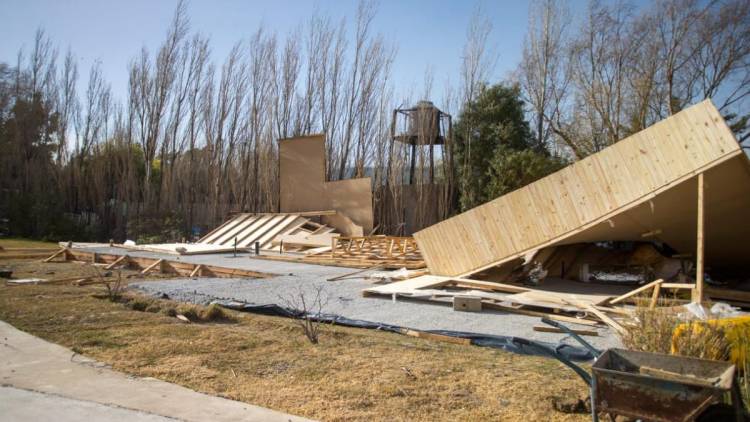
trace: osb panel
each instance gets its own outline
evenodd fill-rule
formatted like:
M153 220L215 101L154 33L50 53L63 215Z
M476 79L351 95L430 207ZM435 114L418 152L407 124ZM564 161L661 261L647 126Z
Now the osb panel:
M326 171L325 156L325 135L316 135L279 140L280 200L280 212L317 211L329 210L330 206L324 188Z
M370 178L350 179L326 183L325 150L325 136L322 134L279 140L280 184L280 212L295 212L335 210L345 215L355 224L362 227L351 233L360 233L361 229L368 234L373 228L372 193Z
M534 183L416 233L415 237L432 274L451 276L467 274L499 263L539 247L560 242L649 200L670 187L683 182L699 172L718 165L731 157L743 154L731 131L710 101L704 101ZM658 213L681 213L682 208L695 206L695 202L672 201L674 206L659 206ZM649 230L631 225L632 229L622 236L633 238ZM694 226L680 228L694 233ZM732 183L750 183L749 178ZM742 165L747 165L747 159L743 156Z
M325 187L326 193L330 201L331 209L334 209L349 217L354 223L362 227L365 233L369 233L373 227L373 218L372 199L371 180L368 176L364 178L349 179L331 182L326 182Z

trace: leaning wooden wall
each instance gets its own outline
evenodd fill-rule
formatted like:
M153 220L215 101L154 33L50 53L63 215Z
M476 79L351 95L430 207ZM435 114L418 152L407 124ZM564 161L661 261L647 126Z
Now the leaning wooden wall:
M284 213L335 210L352 220L356 225L361 226L363 233L369 233L373 228L373 219L371 178L367 177L326 182L326 173L325 134L319 134L279 140L280 200L280 212ZM358 234L345 231L346 227L336 227L343 233L350 235Z
M595 223L603 221L636 204L647 201L658 191L742 153L732 133L713 104L707 100L672 116L599 152L529 185L416 233L415 237L432 274L451 276L463 275L504 261L547 244L576 234Z

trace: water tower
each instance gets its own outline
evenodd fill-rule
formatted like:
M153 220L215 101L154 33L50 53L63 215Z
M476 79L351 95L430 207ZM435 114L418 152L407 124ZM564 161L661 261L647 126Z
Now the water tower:
M452 119L450 115L441 111L430 101L423 100L418 102L415 107L394 109L391 130L392 142L400 142L410 146L409 173L408 185L413 185L415 178L417 147L428 147L429 165L429 184L434 183L434 154L435 145L442 145L443 165L447 165L447 169L452 169L452 154L445 152L450 149L450 144L452 128Z

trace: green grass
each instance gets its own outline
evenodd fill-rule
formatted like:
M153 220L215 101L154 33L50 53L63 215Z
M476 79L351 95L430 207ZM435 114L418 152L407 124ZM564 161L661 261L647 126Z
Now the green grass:
M0 247L7 248L52 248L59 247L58 243L19 238L0 238Z

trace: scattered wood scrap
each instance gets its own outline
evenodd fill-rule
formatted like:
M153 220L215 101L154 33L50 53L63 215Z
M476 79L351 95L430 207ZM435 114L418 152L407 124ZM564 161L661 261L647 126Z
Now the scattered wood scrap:
M381 296L393 299L399 298L428 301L452 306L457 299L469 296L477 298L476 308L484 310L488 309L536 317L544 317L563 322L591 326L598 326L605 324L620 332L625 331L620 320L629 318L630 311L606 305L612 296L589 294L573 294L561 292L552 292L521 286L455 277L446 277L429 275L419 277L366 289L361 293L365 296Z

